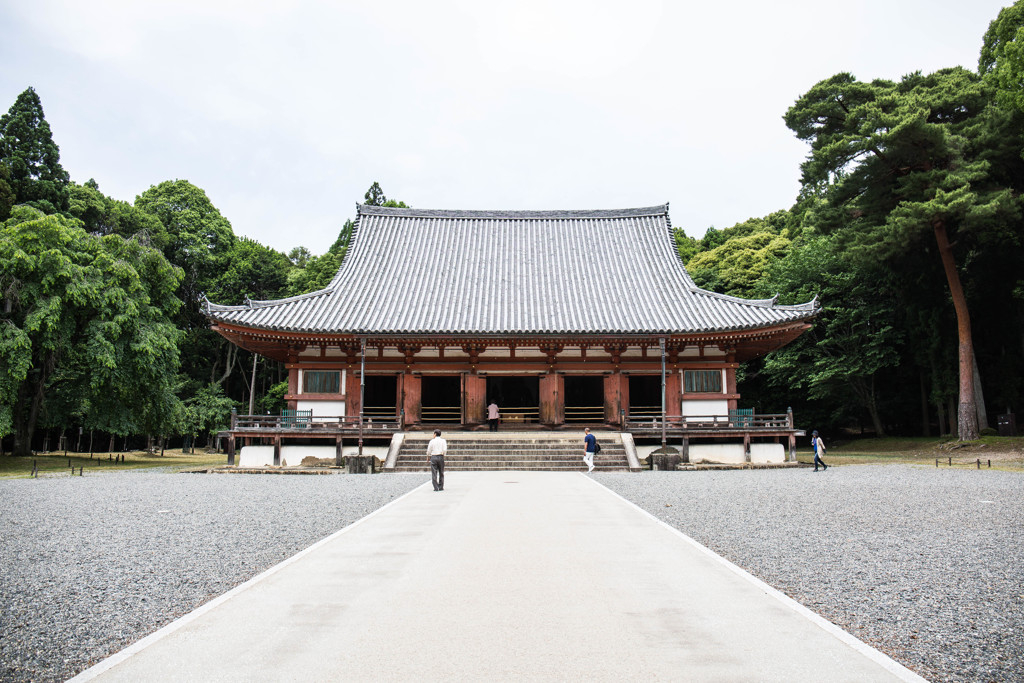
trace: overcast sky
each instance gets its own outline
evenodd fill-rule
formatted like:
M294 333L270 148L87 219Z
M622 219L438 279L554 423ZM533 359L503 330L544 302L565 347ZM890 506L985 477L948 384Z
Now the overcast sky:
M161 180L186 179L203 188L237 233L284 251L303 244L317 254L327 250L371 183L379 180L387 196L421 209L612 209L671 203L672 222L692 236L793 205L798 189L799 165L808 150L782 123L787 107L818 81L844 70L866 80L961 65L975 70L983 33L1008 0L817 0L514 2L473 1L351 2L0 0L0 111L5 111L27 86L37 89L67 171L80 184L93 177L105 194L128 201Z

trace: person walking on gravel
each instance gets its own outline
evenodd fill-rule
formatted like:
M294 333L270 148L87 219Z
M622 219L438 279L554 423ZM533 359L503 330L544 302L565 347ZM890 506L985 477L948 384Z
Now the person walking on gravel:
M431 469L432 483L435 491L443 491L444 487L444 456L446 455L447 447L446 440L441 437L441 430L437 429L434 432L434 438L429 441L427 451Z
M814 471L817 472L819 463L823 469L827 471L828 467L821 458L825 451L826 450L822 440L819 435L818 431L814 430L812 433L812 444L814 451Z

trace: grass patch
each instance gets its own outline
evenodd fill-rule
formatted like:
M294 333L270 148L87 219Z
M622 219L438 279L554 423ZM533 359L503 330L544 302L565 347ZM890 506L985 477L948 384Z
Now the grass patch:
M94 453L91 459L88 454L70 453L66 456L59 454L37 455L30 457L15 457L6 455L0 459L0 478L25 478L31 476L34 462L41 476L71 475L71 467L75 468L75 476L78 476L79 468L84 468L84 475L104 471L114 471L164 467L175 467L181 469L222 465L227 463L227 455L220 453L197 452L195 455L183 454L180 450L168 451L163 456L151 454L144 451L131 451L123 453ZM115 462L113 458L124 455L124 462Z
M940 461L940 467L949 467L951 460L954 467L976 467L977 460L981 460L982 469L987 469L990 460L993 469L1024 471L1024 437L1007 437L987 436L972 442L959 442L947 438L927 437L899 437L862 439L826 444L827 449L824 459L829 465L860 464L918 464L935 466L936 459ZM797 451L798 462L813 464L813 451L809 448Z

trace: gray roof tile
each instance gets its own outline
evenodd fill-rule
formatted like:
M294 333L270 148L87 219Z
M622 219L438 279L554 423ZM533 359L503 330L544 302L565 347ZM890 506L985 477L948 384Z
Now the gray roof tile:
M667 205L646 208L598 211L464 211L401 209L359 205L355 233L346 259L327 289L275 301L253 301L241 306L207 305L207 315L214 321L264 329L313 333L501 335L614 334L685 333L751 329L810 319L817 311L816 301L796 306L779 306L772 300L746 300L697 289L676 253Z

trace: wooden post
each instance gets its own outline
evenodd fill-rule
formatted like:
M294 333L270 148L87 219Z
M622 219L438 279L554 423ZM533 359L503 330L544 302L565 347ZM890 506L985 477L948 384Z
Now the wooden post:
M230 434L228 438L228 460L227 462L228 466L235 466L235 438L233 434Z
M751 463L750 438L749 433L744 435L744 462Z
M788 437L789 453L789 461L796 461L796 437L793 433Z
M281 466L281 439L280 435L275 435L274 440L274 460L273 462L274 466Z
M342 455L343 437L339 433L336 437L336 444L335 465L340 467L342 464Z
M684 437L682 441L682 462L686 463L690 463L689 454L689 437Z

